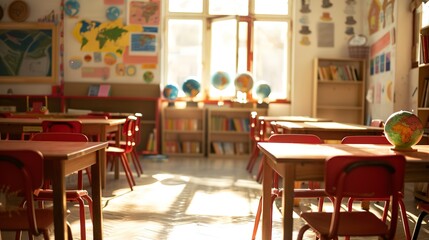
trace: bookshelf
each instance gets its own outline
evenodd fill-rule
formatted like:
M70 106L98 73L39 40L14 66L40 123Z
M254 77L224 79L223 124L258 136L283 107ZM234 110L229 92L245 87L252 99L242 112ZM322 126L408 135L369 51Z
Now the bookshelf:
M347 123L364 124L365 108L365 100L366 64L364 59L344 58L316 58L314 61L314 76L312 113L313 117L330 119L334 121Z
M62 103L63 111L66 112L71 109L89 110L102 112L125 113L133 114L138 112L143 114L140 126L141 141L139 146L137 146L138 151L144 154L155 154L159 153L159 136L158 132L160 119L159 120L160 102L160 89L158 84L119 84L111 83L109 91L110 97L94 96L88 96L89 88L95 84L83 82L64 82L64 95L62 98ZM156 147L153 149L147 149L148 145ZM148 144L149 141L153 141L153 144Z
M165 107L162 111L162 153L171 156L201 157L205 156L205 112L203 108L192 107L190 108L185 108Z
M267 109L237 108L223 108L209 107L207 110L207 156L210 158L228 157L239 158L248 158L250 153L251 144L249 135L250 125L250 113L253 111L257 111L259 115L267 115Z

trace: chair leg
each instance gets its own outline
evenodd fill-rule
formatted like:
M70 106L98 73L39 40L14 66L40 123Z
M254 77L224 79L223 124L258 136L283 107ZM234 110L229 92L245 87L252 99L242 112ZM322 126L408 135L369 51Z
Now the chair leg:
M133 190L133 187L135 184L132 174L131 174L128 162L128 160L125 154L124 154L119 158L121 158L121 162L127 179L129 185L131 190Z
M80 198L76 200L78 202L79 206L80 228L81 240L86 240L86 235L85 214L85 204L82 198Z
M247 168L250 174L252 172L255 164L258 158L260 151L258 147L255 147L253 150L251 155L249 161Z
M256 181L260 183L262 183L263 171L263 164L265 155L262 159L262 160L259 165L258 172L256 177Z
M412 240L417 240L418 238L419 233L421 226L422 223L425 217L428 213L425 211L421 211L418 217L418 221L417 219L416 224L413 231Z
M409 226L407 215L405 207L405 205L402 199L399 200L399 205L401 213L401 216L403 224L404 231L406 239L409 240L411 239L411 235L410 231Z
M133 158L134 156L135 164L136 162L138 169L139 167L140 174L144 174L142 173L144 172L140 162L139 159L139 154L138 154L136 149L134 148L132 152Z
M136 159L132 151L130 154L129 152L130 157L132 162L138 178L139 177L141 176L140 167L139 169L138 159Z
M259 226L259 222L261 217L262 209L262 197L260 197L258 208L257 212L255 216L255 220L254 227L252 235L252 240L254 240L256 237L257 231ZM271 196L271 209L270 207L271 212L270 217L270 221L272 221L273 210L273 206L275 199L281 196L282 192L277 190L278 189L273 189Z

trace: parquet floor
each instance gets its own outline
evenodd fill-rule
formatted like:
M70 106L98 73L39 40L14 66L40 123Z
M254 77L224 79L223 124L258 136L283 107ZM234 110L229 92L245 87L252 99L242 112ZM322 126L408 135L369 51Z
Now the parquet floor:
M104 238L110 240L180 240L184 239L197 240L244 240L251 239L253 224L261 189L261 185L255 182L252 177L245 169L248 160L224 159L169 158L168 160L162 160L141 159L145 172L140 178L136 178L137 184L134 191L130 191L124 175L121 175L119 180L114 180L112 172L108 174L107 185L103 192ZM409 184L405 190L405 199L411 231L412 231L418 212L415 207L415 200L412 194L413 185ZM299 219L298 215L300 211L306 211L314 207L314 201L304 200L295 208L294 223L294 237L302 223ZM77 206L70 205L71 214L68 219L73 229L74 239L80 239L80 230ZM281 239L281 216L276 207L273 216L273 239ZM426 223L420 234L420 239L429 239L429 227ZM92 239L92 225L88 217L87 224L87 239ZM397 239L404 239L401 221L398 230ZM376 202L370 205L372 211L379 211L380 207ZM3 233L3 240L15 239L10 235ZM314 239L310 233L307 239ZM324 205L329 209L329 201ZM259 229L257 239L261 239Z

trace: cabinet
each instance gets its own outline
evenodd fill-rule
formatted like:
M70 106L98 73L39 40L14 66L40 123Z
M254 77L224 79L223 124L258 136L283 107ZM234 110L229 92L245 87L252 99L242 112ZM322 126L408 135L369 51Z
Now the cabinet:
M364 124L365 108L365 101L366 63L364 59L345 59L323 58L316 58L314 62L313 104L312 115L318 118L324 118L339 122L360 124Z
M255 109L233 108L218 108L215 107L211 108L207 108L207 157L224 157L249 158L251 145L249 134L250 126L250 115L252 111L257 111L259 115L267 115L267 109Z
M205 112L203 108L186 108L180 109L172 107L165 107L162 111L162 153L170 156L205 157Z

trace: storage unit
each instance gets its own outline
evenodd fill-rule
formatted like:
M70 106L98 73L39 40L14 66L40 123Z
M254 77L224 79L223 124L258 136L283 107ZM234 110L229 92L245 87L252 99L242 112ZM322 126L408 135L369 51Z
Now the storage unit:
M174 107L165 107L162 111L162 153L170 156L203 157L205 154L205 112L203 108L192 107L179 109Z
M250 120L250 115L252 111L257 111L259 115L267 115L267 109L236 108L223 108L209 107L207 110L207 157L223 157L246 158L250 156L251 143L249 134L250 126L249 122Z
M313 102L312 117L324 118L339 122L360 124L364 124L365 108L365 97L366 67L365 60L361 59L342 59L320 58L316 58L314 62L314 75Z

